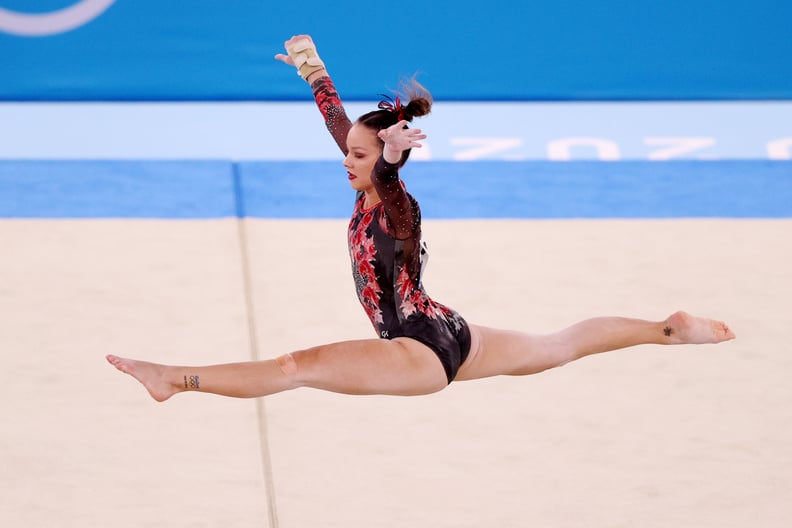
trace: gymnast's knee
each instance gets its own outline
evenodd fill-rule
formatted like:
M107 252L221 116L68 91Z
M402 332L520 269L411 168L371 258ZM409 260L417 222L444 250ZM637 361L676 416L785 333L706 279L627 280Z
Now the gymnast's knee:
M290 381L293 388L301 387L309 385L319 377L323 376L323 369L319 368L321 361L320 357L323 347L319 346L284 354L275 358L277 364L281 371Z
M276 358L275 360L278 366L283 373L287 376L291 378L295 378L297 373L298 369L297 363L291 353L287 353Z

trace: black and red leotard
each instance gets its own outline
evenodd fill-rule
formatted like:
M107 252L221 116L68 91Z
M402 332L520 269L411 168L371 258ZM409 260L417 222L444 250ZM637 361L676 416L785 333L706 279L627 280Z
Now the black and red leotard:
M348 230L348 241L353 275L359 300L379 336L386 339L409 337L430 347L442 363L450 384L469 352L471 343L470 331L466 322L457 312L431 299L424 289L421 279L428 255L421 239L421 219L419 204L407 191L398 174L398 165L387 163L381 155L375 166L372 179L381 201L368 209L364 208L365 193L358 192ZM347 155L346 137L351 125L330 77L320 77L311 86L318 106L325 120L326 126L343 153Z

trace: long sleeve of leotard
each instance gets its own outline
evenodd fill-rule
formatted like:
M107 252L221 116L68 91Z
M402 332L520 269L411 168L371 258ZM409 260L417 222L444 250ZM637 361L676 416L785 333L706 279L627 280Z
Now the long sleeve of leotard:
M329 76L322 76L317 79L310 85L317 105L325 120L325 125L344 155L348 154L347 141L347 135L352 125L343 107L342 103L333 83Z
M385 209L389 224L391 235L398 239L403 240L414 236L420 224L420 215L416 204L409 196L399 177L397 164L388 163L381 154L375 165L372 177L372 181Z

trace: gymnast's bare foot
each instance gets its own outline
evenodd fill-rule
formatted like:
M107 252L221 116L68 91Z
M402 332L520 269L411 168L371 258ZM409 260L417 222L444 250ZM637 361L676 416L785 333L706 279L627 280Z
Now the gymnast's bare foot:
M665 322L664 333L668 338L670 344L695 344L718 343L736 338L736 336L724 322L693 316L683 311L679 311L670 316Z
M177 392L176 388L165 379L165 366L158 364L124 358L112 355L107 355L106 359L120 371L130 375L140 382L154 399L159 402L165 401Z

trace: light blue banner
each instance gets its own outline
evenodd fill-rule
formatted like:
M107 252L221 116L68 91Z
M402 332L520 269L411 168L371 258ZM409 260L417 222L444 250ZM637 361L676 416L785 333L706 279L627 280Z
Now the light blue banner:
M415 122L429 137L411 155L412 161L573 160L649 160L653 161L743 159L792 160L792 102L718 102L436 102L430 115ZM324 126L322 116L312 102L76 103L0 103L0 159L223 159L246 160L332 160L340 166L342 154ZM377 107L376 101L347 103L346 110L352 119Z
M274 3L261 0L208 1L137 0L0 0L0 99L29 101L102 100L298 100L311 96L294 72L271 58L293 33L312 33L338 87L348 100L369 100L397 84L399 77L417 73L439 100L631 100L792 99L792 2L781 0L668 0L660 2L558 0L473 2L424 2L419 5L341 0Z

